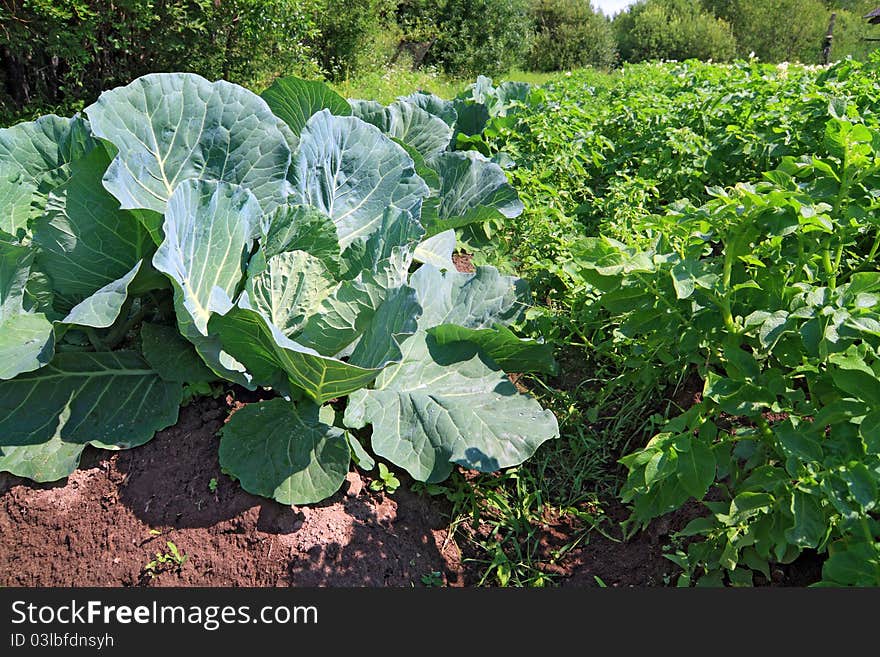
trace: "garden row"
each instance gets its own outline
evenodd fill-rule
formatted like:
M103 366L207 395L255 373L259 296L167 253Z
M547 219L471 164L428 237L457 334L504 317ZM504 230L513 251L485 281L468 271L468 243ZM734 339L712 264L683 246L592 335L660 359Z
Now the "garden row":
M878 196L880 79L877 59L866 64L848 62L817 71L796 66L679 64L629 66L613 77L579 72L533 91L527 103L506 117L495 119L470 146L518 164L508 171L526 206L523 216L493 227L491 240L472 230L467 240L484 261L513 266L530 279L543 306L528 313L536 328L566 348L565 363L577 362L584 375L573 400L556 389L548 396L575 406L562 422L563 443L580 442L583 427L635 450L623 457L622 499L632 505L631 532L695 499L706 511L675 535L668 556L683 569L681 584L751 584L757 572L769 581L772 564L791 562L807 551L823 556L825 584L880 584L880 523L876 520L880 472L880 297ZM625 425L615 419L634 408L645 409ZM696 394L671 395L676 388Z

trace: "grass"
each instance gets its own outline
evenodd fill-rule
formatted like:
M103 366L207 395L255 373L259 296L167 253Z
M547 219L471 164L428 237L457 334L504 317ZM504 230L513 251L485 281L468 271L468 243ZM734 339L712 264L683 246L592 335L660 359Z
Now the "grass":
M524 82L534 86L539 86L547 83L560 75L559 72L550 73L540 72L532 72L515 69L504 75L498 76L495 80L496 83L507 81Z
M667 390L637 390L625 385L597 391L596 379L613 379L616 374L581 351L587 370L597 370L587 381L545 381L535 376L520 378L545 407L551 408L560 420L560 439L543 444L533 457L520 466L499 473L474 475L457 472L446 482L426 489L433 494L443 494L453 503L449 531L454 540L467 546L466 552L478 572L477 585L545 587L555 585L563 571L560 565L571 551L588 542L591 533L624 535L606 513L605 503L615 500L624 475L616 460L630 449L632 441L643 441L656 430L655 423L662 414ZM555 533L556 538L548 545L549 534Z
M377 101L386 104L393 102L398 96L407 95L418 90L428 91L444 98L452 98L467 87L468 81L454 79L434 69L411 70L407 67L397 66L381 71L366 73L352 79L339 82L332 85L339 94L346 98L354 98Z
M443 98L452 98L461 92L475 80L453 78L433 68L428 68L413 70L406 66L396 66L383 70L362 74L357 77L330 85L343 97L373 100L386 104L393 102L397 97L409 94L418 90L427 91ZM508 73L494 78L495 83L507 81L527 82L533 85L544 84L560 74L531 72L514 69Z

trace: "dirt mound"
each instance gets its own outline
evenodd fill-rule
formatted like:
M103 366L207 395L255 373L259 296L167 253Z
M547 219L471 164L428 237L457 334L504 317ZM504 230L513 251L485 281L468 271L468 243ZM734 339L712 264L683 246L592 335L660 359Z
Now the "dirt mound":
M391 496L369 490L369 479L351 471L341 491L328 500L312 507L290 507L246 493L219 469L216 433L231 410L242 404L229 400L202 399L181 410L179 422L138 449L116 453L87 449L81 467L65 482L38 484L0 473L0 586L423 586L422 576L431 575L428 581L454 586L473 585L480 581L479 561L487 559L466 540L460 540L464 553L448 535L451 508L443 498L412 494L409 479ZM679 570L662 555L672 533L703 512L693 503L624 541L617 523L626 517L626 510L615 502L606 503L608 534L594 529L560 561L550 565L550 555L584 530L566 517L549 518L541 533L542 554L547 557L547 570L561 586L662 586L674 583ZM772 584L801 586L818 580L821 560L807 554L792 565L776 568ZM167 542L175 544L185 562L176 562Z
M309 508L288 507L247 493L219 470L216 433L228 412L227 404L220 400L203 399L181 410L180 421L141 448L114 454L88 449L81 467L65 482L41 485L0 474L0 586L194 586L420 586L422 576L438 570L449 585L462 584L460 558L455 544L447 539L443 501L418 496L401 487L392 498L369 490L358 473L350 473L342 490L326 502ZM181 567L171 559L148 568L157 551L169 555L168 540L187 558Z

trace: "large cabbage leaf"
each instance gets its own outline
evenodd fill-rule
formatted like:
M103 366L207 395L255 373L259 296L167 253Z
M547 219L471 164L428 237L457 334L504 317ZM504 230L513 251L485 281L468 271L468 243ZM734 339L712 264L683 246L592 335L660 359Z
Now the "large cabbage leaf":
M475 274L444 271L425 264L409 280L424 311L418 321L420 331L404 342L402 362L386 369L377 379L374 390L361 390L351 396L345 417L347 425L355 429L373 423L373 447L376 453L407 469L417 480L438 481L447 477L453 462L486 472L523 461L543 442L558 435L554 415L541 409L535 400L519 394L498 366L497 361L514 364L518 353L538 362L538 370L552 367L552 354L542 345L520 340L505 327L522 319L530 295L524 281L498 273L493 267L480 267Z
M222 430L219 456L222 467L235 474L244 489L255 494L273 498L282 503L299 505L318 502L332 495L341 487L349 468L350 452L345 430L332 426L333 411L328 407L322 409L310 402L290 403L279 398L250 405L236 412Z
M217 379L217 375L208 368L195 351L192 344L182 338L178 330L174 327L144 322L141 328L141 348L144 358L163 380L191 384L208 383Z
M399 97L398 100L409 103L416 106L434 116L438 117L451 127L454 127L458 118L453 101L443 99L431 93L423 91L419 91L408 95Z
M165 238L153 257L154 268L168 276L174 289L174 301L178 325L182 334L193 343L206 362L218 375L243 383L250 383L239 363L222 352L218 341L208 333L207 327L212 313L228 311L237 293L254 238L258 235L261 210L254 196L245 188L221 182L189 180L180 184L169 201L163 227Z
M413 160L416 171L424 179L431 189L421 216L422 223L431 235L470 224L511 219L522 213L523 206L500 166L475 151L450 151L454 130L460 130L458 113L451 102L441 100L429 94L417 93L399 99L386 107L374 101L350 100L354 116L377 127L405 149ZM477 95L468 101L470 107L482 108L488 121L489 111L484 103L489 99L495 107L502 107L501 101L495 97L496 88L487 77L471 91ZM514 95L518 100L523 89L502 85L498 90L517 91ZM469 109L461 115L468 120L472 113Z
M246 292L253 308L261 313L285 335L289 336L302 332L307 318L320 311L321 304L333 291L336 284L335 278L320 259L305 251L295 250L279 253L268 258L264 266L250 272L246 284Z
M88 444L111 449L131 448L148 442L157 431L176 422L182 389L179 383L165 382L137 353L120 351L109 353L61 353L46 367L0 383L0 469L41 481L53 480L68 475L75 468L83 448Z
M514 217L522 208L502 169L478 154L453 151L463 116L453 102L418 92L389 104L345 101L322 83L281 78L260 97L240 87L183 73L149 75L105 93L85 111L90 120L49 117L0 132L0 380L0 469L45 482L71 473L87 444L114 449L138 446L175 420L181 399L219 380L272 389L279 397L238 410L223 430L219 459L247 490L290 504L314 503L337 492L350 466L352 444L361 465L374 459L340 424L359 429L372 423L372 451L424 481L441 481L456 464L484 471L517 465L558 432L554 416L514 387L502 369L552 371L550 347L514 334L531 299L524 282L487 267L469 275L454 271L455 229L468 223ZM501 102L498 89L482 81L464 103L468 108Z
M106 328L112 326L119 316L129 295L129 288L142 267L143 261L139 261L132 269L120 278L107 284L72 308L61 323L85 327Z
M0 230L17 237L27 234L30 220L41 215L46 205L50 192L63 184L70 176L69 164L79 159L94 148L97 142L90 134L88 124L78 116L70 119L47 114L33 122L21 123L10 128L0 129Z
M477 346L461 342L440 346L432 336L419 332L403 344L403 361L388 368L377 378L374 389L357 391L350 396L345 415L346 426L357 429L372 423L372 447L376 454L404 468L417 480L435 482L446 479L455 463L485 473L520 463L532 455L540 444L559 435L555 417L532 398L519 393L504 373L478 351Z
M434 115L415 104L401 99L385 107L371 101L352 101L353 115L376 126L384 133L414 148L422 157L426 158L444 151L448 146L453 134L453 128L442 118Z
M52 324L43 313L25 311L25 293L34 253L29 249L13 242L9 235L4 239L0 234L0 379L10 379L21 373L38 369L50 361L55 350Z
M259 269L263 266L265 259L278 254L291 251L303 251L319 259L326 268L336 276L341 268L341 250L334 222L328 215L313 207L300 205L286 205L279 208L267 217L267 221L260 239L261 249L251 261L250 269Z
M310 317L300 338L306 344L323 353L339 354L358 341L350 355L350 362L369 368L379 368L400 357L398 346L400 339L415 332L421 308L412 289L407 286L386 287L374 276L366 274L354 281L342 283L334 295L325 300L318 312Z
M474 274L440 270L431 265L424 265L412 276L410 283L416 291L419 302L426 310L419 320L419 326L430 333L439 344L467 341L476 344L499 366L507 371L556 373L556 367L552 347L534 340L518 338L508 327L521 322L531 301L528 286L520 279L503 275L492 267L478 267Z
M260 313L248 307L246 294L237 305L224 313L213 315L209 325L212 331L216 332L224 349L247 367L256 382L263 385L276 386L284 379L295 388L301 390L319 404L346 395L367 385L374 380L381 370L377 368L363 368L342 360L323 355L314 350L286 337Z
M245 186L267 212L283 202L285 191L284 181L290 162L290 146L275 117L264 100L242 87L223 81L212 82L191 73L159 73L144 76L123 87L104 92L95 103L85 110L95 135L112 143L118 151L104 177L104 186L128 209L148 209L162 213L179 184L190 179L225 182Z
M303 129L298 152L291 170L294 202L315 207L331 217L336 224L339 242L343 249L360 237L367 237L379 227L386 209L391 206L417 214L422 200L429 190L423 180L415 173L413 160L404 150L381 133L377 128L354 117L334 117L328 110L322 110L311 117Z
M292 76L277 79L277 80L261 94L274 114L285 122L295 136L299 136L308 120L313 114L324 109L337 116L347 116L351 114L351 109L347 101L322 82L305 80Z
M454 229L448 229L424 240L417 246L413 254L413 258L416 262L430 264L439 269L444 269L455 272L456 268L453 259L453 255L456 248L456 237Z
M38 250L36 262L49 276L56 296L56 305L61 310L66 310L85 299L99 289L125 275L143 258L151 255L154 249L152 239L139 221L130 213L119 209L119 202L102 187L102 177L110 162L110 157L102 146L69 165L69 178L50 193L43 214L32 222L33 240Z
M429 227L429 232L433 234L452 228L456 228L474 223L515 218L523 212L523 206L516 192L509 183L503 170L476 151L460 152L442 152L427 162L438 173L440 184L437 193L439 204L436 217Z
M175 303L178 308L178 317L183 335L207 335L207 323L213 311L227 309L230 299L235 296L259 223L260 209L252 194L245 188L222 183L190 180L182 184L170 201L164 224L165 240L159 247L153 259L154 266L169 277L175 289Z

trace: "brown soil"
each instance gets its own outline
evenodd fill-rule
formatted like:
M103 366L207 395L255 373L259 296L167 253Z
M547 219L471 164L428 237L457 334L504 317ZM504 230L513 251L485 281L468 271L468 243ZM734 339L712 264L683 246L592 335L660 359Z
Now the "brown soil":
M605 510L612 522L605 527L605 533L592 531L582 545L568 554L562 565L565 570L566 579L561 583L566 586L589 586L628 587L673 585L682 570L662 555L672 533L681 529L692 519L701 513L697 505L687 505L681 510L657 521L627 541L623 539L622 533L616 523L621 522L627 517L627 510L617 503L610 503Z
M486 559L465 542L463 550L447 534L450 508L444 498L414 495L409 479L391 496L369 490L370 478L352 471L339 494L313 507L291 507L248 494L219 470L216 432L239 401L227 400L202 399L182 409L178 424L157 434L155 440L135 450L116 453L87 450L81 467L65 482L41 485L0 473L0 586L423 586L422 577L436 572L447 586L475 585L482 571L472 559ZM589 530L577 546L558 561L551 558L553 552L589 528L575 525L570 517L548 517L541 529L542 566L562 586L660 586L674 582L679 569L661 555L670 535L701 512L695 504L657 521L625 542L617 523L627 517L624 508L613 502L606 504L603 531ZM818 580L819 560L808 556L773 573L775 585L804 585ZM159 551L166 553L169 540L188 558L182 566L156 564L151 575L147 566ZM210 491L212 478L217 480L216 491Z
M353 471L339 493L324 503L308 508L294 508L248 494L219 470L216 433L228 411L223 401L203 400L181 410L180 423L159 433L153 441L138 449L114 454L93 450L67 482L44 486L4 475L0 485L0 586L129 586L134 585L183 586L410 586L432 571L440 571L448 585L460 585L462 570L456 544L446 541L443 507L434 500L413 495L404 484L392 497L370 491L362 477ZM188 558L181 568L159 565L153 577L145 568L158 551L167 552L166 541L172 541ZM214 493L208 488L213 477L219 482Z
M470 273L476 272L476 267L472 264L473 255L465 252L453 253L452 259L454 264L459 272Z

